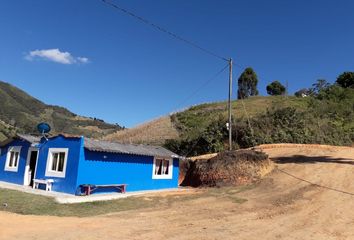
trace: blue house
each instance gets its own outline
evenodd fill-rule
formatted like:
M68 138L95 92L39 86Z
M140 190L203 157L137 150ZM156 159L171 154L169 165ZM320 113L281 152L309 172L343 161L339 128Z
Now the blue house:
M34 179L49 180L53 181L52 191L74 194L83 190L79 187L86 184L101 185L127 184L127 191L152 190L171 188L178 188L179 162L179 156L164 148L147 145L141 145L123 144L105 141L100 141L82 137L59 135L48 139L44 138L40 139L32 136L24 135L18 135L0 144L1 151L0 160L0 181L4 181L22 185L31 185Z
M40 138L27 135L22 135L18 134L17 136L8 139L0 144L0 181L4 181L17 184L24 185L30 185L34 175L35 164L37 160L38 154L38 148L37 146L40 142Z

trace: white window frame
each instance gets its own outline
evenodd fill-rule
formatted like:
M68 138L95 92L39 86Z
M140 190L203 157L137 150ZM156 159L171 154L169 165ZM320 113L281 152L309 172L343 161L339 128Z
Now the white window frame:
M45 176L50 177L56 177L65 178L66 174L66 169L68 157L69 148L49 148L48 151L47 162ZM64 160L63 171L62 172L56 171L51 170L52 163L53 159L53 154L56 153L61 153L59 152L64 152L65 154Z
M16 172L18 171L18 167L20 163L21 155L20 157L21 151L22 146L9 146L7 152L6 161L4 170L7 171ZM11 151L12 152L17 152L18 154L17 166L9 166L10 162Z
M172 179L173 173L173 160L172 158L160 157L154 157L153 163L152 178L153 179ZM164 160L169 161L169 165L168 174L160 175L155 174L156 168L156 160Z

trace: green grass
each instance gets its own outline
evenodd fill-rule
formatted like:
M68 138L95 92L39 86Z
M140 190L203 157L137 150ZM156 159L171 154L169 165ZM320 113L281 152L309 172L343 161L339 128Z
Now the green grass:
M72 216L85 217L105 214L113 212L125 211L127 210L153 207L158 205L161 199L157 197L148 198L138 197L131 197L122 199L107 201L101 201L85 203L65 204L56 203L53 198L31 194L18 191L5 189L0 189L0 210L27 215L40 215L63 216ZM6 202L7 207L3 206Z
M116 212L138 209L169 207L174 204L182 204L195 199L207 197L214 197L229 200L236 204L240 204L245 202L248 200L237 196L238 193L246 191L253 188L253 184L248 186L234 187L208 188L196 193L179 195L159 196L147 196L132 197L121 199L106 201L100 201L87 203L61 204L55 202L53 198L21 192L16 190L0 189L0 211L5 211L19 214L28 215L68 216L86 217L106 214Z
M217 119L220 115L227 119L227 102L217 102L215 103L207 103L194 106L182 112L172 115L171 119L175 126L176 126L182 137L194 139L199 136L201 132L203 132L209 124ZM266 112L267 109L271 108L294 107L300 111L306 110L308 105L308 98L299 98L292 96L285 97L283 96L258 96L256 97L251 97L242 101L238 100L232 102L232 110L233 116L236 120L236 122L247 117L252 117L260 114Z

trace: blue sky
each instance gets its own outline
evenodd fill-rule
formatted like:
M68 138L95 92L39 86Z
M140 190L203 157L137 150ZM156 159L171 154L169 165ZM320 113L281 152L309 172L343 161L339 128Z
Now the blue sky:
M117 123L129 127L196 103L226 100L228 89L227 70L206 86L200 89L202 85L224 67L226 63L178 41L104 4L99 0L65 0L55 1L39 0L33 1L1 0L0 8L0 79L19 87L45 103L63 106L76 113L81 115L101 118L108 122ZM304 87L308 87L319 78L333 82L341 72L354 70L354 1L310 0L287 1L281 0L250 0L246 1L228 0L128 0L112 0L112 1L222 56L232 57L237 64L253 67L259 77L259 89L261 95L266 95L265 86L274 80L278 80L284 83L288 81L290 93ZM242 69L234 68L234 87ZM187 98L198 89L196 94Z

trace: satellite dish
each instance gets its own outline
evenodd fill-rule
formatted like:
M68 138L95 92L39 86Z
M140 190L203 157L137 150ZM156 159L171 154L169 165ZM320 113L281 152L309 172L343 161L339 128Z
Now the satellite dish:
M40 123L37 125L37 127L38 131L42 134L45 134L50 132L51 130L51 128L49 124L44 122Z

